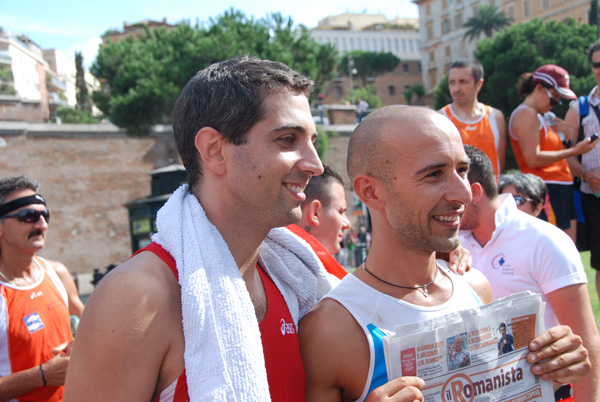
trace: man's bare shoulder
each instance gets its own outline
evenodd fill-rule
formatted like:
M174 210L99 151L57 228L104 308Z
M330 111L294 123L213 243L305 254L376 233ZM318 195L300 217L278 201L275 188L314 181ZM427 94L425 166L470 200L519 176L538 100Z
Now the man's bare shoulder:
M180 289L177 280L167 264L151 252L142 252L114 269L100 281L87 303L77 333L67 376L67 390L64 401L88 400L92 401L111 400L117 401L132 400L133 394L140 400L148 400L167 386L183 372L183 331L181 321Z
M331 299L325 298L301 320L299 327L299 336L302 358L306 374L306 384L307 400L355 400L361 395L368 373L370 352L367 339L361 327L354 319L350 312L337 302Z
M493 300L492 288L490 283L482 272L474 268L465 273L464 277L467 282L475 291L482 302L482 303L487 304L491 303Z
M126 261L112 270L100 282L92 294L88 303L91 307L95 304L133 302L138 308L159 309L166 308L165 303L176 301L179 306L180 290L177 279L167 264L152 252L143 252Z

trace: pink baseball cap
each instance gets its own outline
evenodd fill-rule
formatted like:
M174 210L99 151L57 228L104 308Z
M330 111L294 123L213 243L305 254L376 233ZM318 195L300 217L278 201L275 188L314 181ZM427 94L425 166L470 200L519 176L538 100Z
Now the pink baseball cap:
M551 64L540 66L532 75L533 81L540 83L546 83L555 89L563 98L570 99L577 99L576 94L570 89L569 84L570 81L568 72L563 68L557 65Z

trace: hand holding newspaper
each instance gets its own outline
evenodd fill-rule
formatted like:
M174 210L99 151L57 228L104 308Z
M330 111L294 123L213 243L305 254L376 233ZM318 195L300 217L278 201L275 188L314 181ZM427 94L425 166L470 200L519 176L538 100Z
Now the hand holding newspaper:
M529 292L522 292L498 300L488 305L447 315L422 322L396 326L394 335L383 338L383 343L389 379L405 376L418 376L427 382L422 391L425 402L467 402L492 401L521 402L534 401L554 401L552 384L532 374L530 370L531 365L526 360L529 342L544 330L543 318L544 306L540 295Z

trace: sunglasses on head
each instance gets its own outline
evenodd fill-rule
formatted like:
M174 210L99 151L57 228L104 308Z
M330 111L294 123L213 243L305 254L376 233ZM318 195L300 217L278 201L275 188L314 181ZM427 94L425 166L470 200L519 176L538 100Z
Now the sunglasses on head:
M544 87L545 90L550 100L550 102L553 107L561 104L562 103L561 101L556 99L547 88Z
M4 216L0 218L16 218L22 223L35 223L39 221L40 217L44 217L44 220L48 223L50 219L50 210L45 210L41 211L32 209L25 209L13 214L4 215Z
M600 62L593 62L593 61L590 63L592 67L593 68L597 69L600 68Z
M534 201L533 199L521 196L513 196L517 206L520 206L526 203L526 202L530 202L534 203Z

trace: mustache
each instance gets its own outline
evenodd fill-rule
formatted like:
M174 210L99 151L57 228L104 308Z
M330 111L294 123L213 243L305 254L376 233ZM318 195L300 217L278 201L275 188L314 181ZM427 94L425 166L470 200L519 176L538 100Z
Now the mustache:
M36 230L33 230L29 233L28 238L30 238L36 236L41 236L45 237L45 233L44 231L39 229L34 229Z

